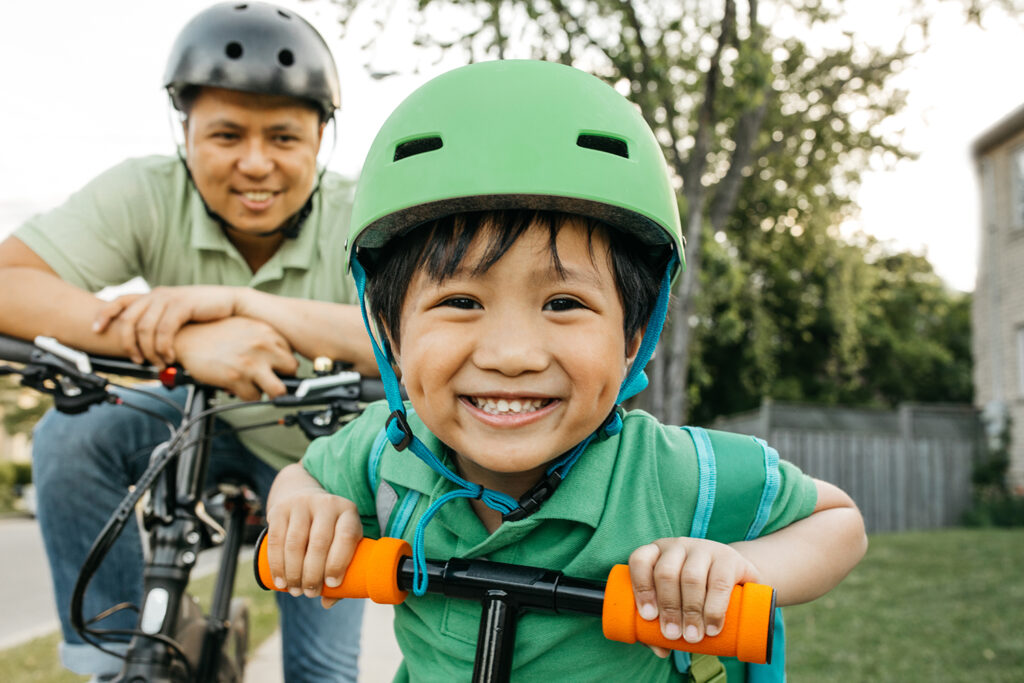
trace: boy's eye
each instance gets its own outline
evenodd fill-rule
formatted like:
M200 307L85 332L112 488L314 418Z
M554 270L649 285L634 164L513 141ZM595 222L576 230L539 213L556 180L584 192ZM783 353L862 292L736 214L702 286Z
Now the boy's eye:
M560 312L575 309L585 308L585 306L578 300L566 297L561 297L550 300L544 306L542 310Z
M443 306L467 310L480 308L480 304L475 300L465 297L453 297L443 301L441 304Z
M222 140L229 141L237 140L240 136L236 133L224 131L219 131L212 134L214 138Z

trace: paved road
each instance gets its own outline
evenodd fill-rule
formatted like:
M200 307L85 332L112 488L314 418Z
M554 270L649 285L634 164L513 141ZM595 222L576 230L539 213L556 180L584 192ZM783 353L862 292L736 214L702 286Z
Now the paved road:
M359 663L360 674L359 679L360 683L390 683L401 661L401 653L395 640L392 628L392 619L393 607L367 602L364 616ZM257 651L246 667L245 683L282 683L280 651L280 633L278 632L264 643Z
M41 538L36 520L27 518L10 518L0 520L0 606L0 649L6 649L30 639L56 630L59 626L53 599L49 571Z

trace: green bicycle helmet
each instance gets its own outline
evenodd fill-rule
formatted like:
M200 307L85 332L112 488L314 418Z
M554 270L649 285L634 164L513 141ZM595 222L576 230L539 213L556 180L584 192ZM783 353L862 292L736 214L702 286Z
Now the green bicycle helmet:
M647 244L673 246L681 261L683 252L678 207L659 144L637 108L603 81L575 68L552 62L514 60L477 63L438 76L411 94L387 119L370 148L358 183L353 209L349 250L376 247L426 221L464 211L523 208L560 211L591 217L632 234Z
M181 93L189 86L207 86L247 92L294 97L312 102L320 111L322 120L327 121L340 106L340 86L335 62L327 45L315 28L291 10L260 2L225 2L208 7L191 19L175 40L165 70L164 83L176 108L183 110L185 106Z
M457 487L430 504L417 523L413 541L414 593L421 596L426 589L424 537L426 526L440 507L455 497L475 498L502 514L505 521L514 521L532 514L552 495L592 440L614 435L622 428L621 413L614 409L598 429L550 464L543 478L518 499L463 479L411 432L388 345L377 343L366 307L366 273L359 254L379 248L428 221L461 212L512 209L557 211L590 217L634 236L645 244L671 251L655 304L636 357L619 390L618 404L647 386L643 370L660 335L667 311L671 279L678 273L683 256L678 209L661 150L651 130L634 106L603 81L566 65L534 61L497 61L470 65L435 78L411 94L386 121L370 148L355 192L349 243L349 257L363 316L391 410L383 434L398 451L408 450Z

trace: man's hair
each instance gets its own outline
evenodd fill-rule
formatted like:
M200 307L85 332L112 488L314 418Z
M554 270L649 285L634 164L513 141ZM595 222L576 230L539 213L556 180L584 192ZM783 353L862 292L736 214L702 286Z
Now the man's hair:
M421 268L429 279L440 283L457 273L473 240L483 228L489 236L482 255L470 273L477 275L487 272L530 227L535 225L548 230L551 259L557 273L564 274L556 245L558 231L570 220L579 220L586 226L592 259L594 233L598 232L606 236L617 291L624 311L624 332L627 342L645 326L652 312L669 257L669 249L646 246L639 239L594 219L557 212L524 209L459 213L434 220L393 238L383 248L359 251L360 261L367 273L366 296L374 318L381 324L394 344L400 344L400 317L408 287L415 273Z

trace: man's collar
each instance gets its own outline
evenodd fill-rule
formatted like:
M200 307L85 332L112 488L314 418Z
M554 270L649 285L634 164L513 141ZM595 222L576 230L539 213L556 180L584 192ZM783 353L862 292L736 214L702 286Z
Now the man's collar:
M285 239L279 248L254 277L252 284L280 279L283 275L284 269L308 270L314 261L315 251L318 240L319 213L320 203L318 194L313 196L313 209L305 221L297 237ZM244 259L223 229L209 214L199 192L193 187L190 211L193 226L190 246L196 250L217 251L245 263Z

